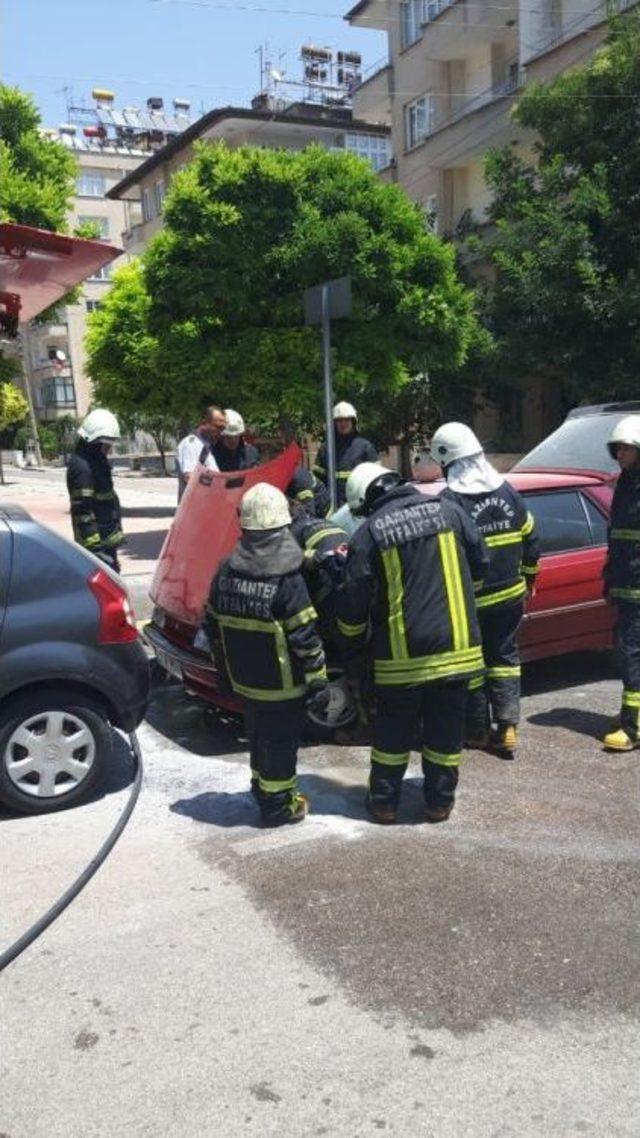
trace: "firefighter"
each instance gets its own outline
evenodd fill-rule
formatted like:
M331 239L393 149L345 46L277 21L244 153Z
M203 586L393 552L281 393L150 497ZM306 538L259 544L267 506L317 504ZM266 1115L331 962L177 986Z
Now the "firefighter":
M336 590L342 582L349 538L345 531L331 520L314 518L307 513L304 505L294 501L291 505L292 520L291 531L304 553L303 571L312 603L318 614L318 631L324 643L337 643L336 611L335 606Z
M244 440L245 426L242 416L234 410L225 408L224 415L226 424L218 441L213 447L212 453L219 471L233 471L250 469L258 465L260 460L259 453L256 447Z
M303 507L309 516L317 518L326 518L330 512L330 498L326 486L310 470L300 465L295 471L293 477L286 490L286 494L289 499Z
M370 441L360 436L357 429L357 412L353 405L344 401L336 404L333 409L336 456L336 481L337 507L343 506L346 499L345 489L347 480L352 470L357 466L365 462L376 462L378 458L377 450ZM318 452L316 463L313 468L314 473L326 484L327 480L327 465L326 444L323 444Z
M534 520L519 494L488 461L474 432L465 424L452 422L441 426L432 438L430 453L443 469L448 484L441 498L457 502L477 526L489 550L490 562L484 582L476 597L486 672L472 681L467 716L467 745L482 749L491 745L500 758L513 759L518 740L517 731L520 714L520 660L516 636L523 616L526 596L532 593L538 568L539 552Z
M421 745L427 822L445 822L453 809L462 747L469 679L481 674L483 666L480 633L473 600L474 580L483 580L489 557L478 531L466 514L450 501L426 500L414 486L404 484L398 475L375 463L361 464L347 481L347 501L353 514L366 518L351 540L345 571L345 582L338 594L338 624L349 656L364 648L371 632L376 705L367 807L376 822L395 822L403 776L418 737Z
M302 574L303 553L291 533L289 508L284 494L270 484L258 483L244 494L240 508L241 538L231 556L223 562L213 581L206 611L206 626L213 654L220 671L226 671L232 690L242 698L251 765L251 789L260 806L263 824L272 827L303 821L309 809L308 799L297 790L296 763L307 707L318 713L327 708L330 698L323 648L316 627L316 618Z
M119 499L114 490L112 472L108 457L114 442L121 437L117 418L108 410L96 409L85 418L78 431L78 440L67 467L67 486L70 498L74 541L94 554L119 573L118 547L124 542Z
M617 461L621 470L612 501L608 542L608 557L604 572L605 593L609 602L617 606L617 636L623 683L622 704L619 724L606 734L603 745L610 751L629 751L640 745L640 415L631 415L620 420L613 430L608 445L609 452Z

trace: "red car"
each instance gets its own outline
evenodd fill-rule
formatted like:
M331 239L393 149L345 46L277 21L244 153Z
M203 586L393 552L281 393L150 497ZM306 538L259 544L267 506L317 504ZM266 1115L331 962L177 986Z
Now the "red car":
M586 649L603 649L611 647L614 612L603 600L602 569L606 554L607 522L617 469L605 446L614 424L625 415L640 409L640 404L613 404L608 406L581 408L571 413L560 428L524 459L508 477L524 497L536 520L543 554L535 598L529 603L521 636L522 657L526 661ZM209 584L222 557L229 553L238 535L236 509L243 492L256 481L267 480L284 490L301 455L294 445L276 459L253 470L232 475L214 474L203 470L191 480L161 554L151 591L155 606L153 619L144 632L163 669L182 680L188 690L219 706L237 709L236 700L220 694L201 623ZM425 483L418 487L426 494L438 493L438 483Z

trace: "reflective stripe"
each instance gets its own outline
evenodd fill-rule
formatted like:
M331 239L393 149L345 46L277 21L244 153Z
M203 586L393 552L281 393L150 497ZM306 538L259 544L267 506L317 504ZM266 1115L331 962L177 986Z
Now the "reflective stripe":
M450 754L438 752L424 746L422 753L423 758L427 761L442 766L459 766L461 761L461 753Z
M302 685L296 686L289 689L263 689L250 687L239 683L233 678L227 664L227 668L233 689L236 693L258 701L271 702L284 701L296 698L302 696L306 693L306 686Z
M108 547L111 546L115 546L121 543L124 539L124 535L122 531L118 530L113 532L104 539L104 545Z
M461 679L483 668L482 650L479 646L462 652L446 652L429 656L403 660L374 660L374 681L380 685L408 685L434 681L446 678L459 676Z
M345 536L342 529L335 527L327 527L324 529L319 531L311 536L305 544L307 550L312 550L323 540L327 537L334 535Z
M114 491L109 491L105 492L95 492L95 499L99 501L110 501L114 499L115 495Z
M626 600L634 602L640 602L640 588L612 587L610 590L610 596L623 600Z
M520 531L502 533L486 536L483 535L486 545L491 548L494 547L507 546L512 544L521 543L522 539L522 532Z
M611 538L632 541L640 541L640 530L624 529L613 528L610 533Z
M488 667L486 671L487 677L495 679L520 677L521 673L521 665L515 665L513 666L506 666Z
M260 771L255 768L251 767L250 770L251 779L256 781L259 777L259 772Z
M627 707L640 708L640 691L632 690L623 690L622 705Z
M473 581L473 589L475 594L479 593L482 589L484 585L484 580Z
M290 654L289 653L285 632L280 622L275 622L275 642L276 652L280 668L283 690L289 690L293 688L293 679Z
M312 499L314 495L312 489L304 489L296 494L296 500L301 501L308 499Z
M295 790L297 786L297 781L296 776L283 780L269 780L259 776L259 785L261 790L268 794L274 794L289 790Z
M291 617L286 619L283 623L285 630L292 631L301 626L312 622L317 618L317 614L313 606L308 606Z
M318 680L327 682L327 676L326 667L322 665L322 667L310 672L305 672L305 681L308 685Z
M539 565L533 565L521 564L521 572L526 576L534 576L538 574L539 570Z
M78 500L84 498L94 497L96 492L91 488L84 488L84 489L71 490L70 496L72 500Z
M438 539L452 630L454 650L459 650L467 648L469 644L469 634L467 614L456 541L455 537L452 532L438 534Z
M77 516L75 520L79 523L85 523L95 522L95 515L92 513Z
M381 556L387 584L389 614L388 619L390 648L393 659L408 659L408 650L403 610L403 598L404 592L402 578L402 568L399 552L396 546L382 551Z
M312 469L312 473L317 473L320 475L325 475L326 473L326 469L316 464L315 464Z
M475 691L480 689L484 687L485 683L485 674L480 674L482 675L472 677L469 681L468 686L468 691Z
M477 598L476 603L478 607L485 607L504 602L521 597L526 591L526 584L522 578L514 585L508 588L490 594L486 594Z
M371 761L376 762L388 766L399 766L408 764L410 757L410 752L398 753L389 753L381 751L374 747L371 751Z
M336 475L337 479L343 480L347 480L352 472L352 470L343 471L337 470Z
M338 616L338 632L341 632L343 636L362 636L363 632L367 632L367 624L366 620L361 624L347 624L346 621L342 620Z
M99 534L94 534L81 541L81 544L88 548L92 548L101 544L101 539Z
M520 531L523 537L530 535L533 531L535 525L535 521L533 515L528 511L526 520L522 527L521 531Z
M268 621L264 621L253 618L249 618L220 614L214 609L208 606L210 612L218 621L221 626L243 631L255 631L267 633L274 635L276 631L275 623Z

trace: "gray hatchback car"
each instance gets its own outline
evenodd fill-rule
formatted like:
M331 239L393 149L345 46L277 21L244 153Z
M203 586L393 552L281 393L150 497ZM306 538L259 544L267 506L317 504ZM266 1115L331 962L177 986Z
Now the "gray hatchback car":
M136 728L144 716L149 692L149 667L125 590L119 577L98 559L33 520L25 510L17 506L0 506L0 802L23 813L51 812L79 802L90 795L105 772L112 748L111 725L128 732Z

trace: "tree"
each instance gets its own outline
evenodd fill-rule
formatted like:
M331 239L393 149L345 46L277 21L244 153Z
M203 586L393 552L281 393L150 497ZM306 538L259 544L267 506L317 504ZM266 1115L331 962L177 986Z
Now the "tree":
M90 316L86 341L89 371L93 380L93 390L96 401L108 407L121 417L123 424L130 430L143 429L154 438L166 472L165 454L171 437L175 435L185 412L184 397L175 381L168 381L156 336L149 329L150 296L146 291L141 262L133 262L116 271L112 287L101 307Z
M114 384L123 380L122 339L139 341L148 353L141 380L127 367L126 382L135 382L135 398L146 411L151 386L157 404L175 416L192 414L207 399L238 407L249 421L267 431L288 422L298 429L317 429L322 415L320 336L317 329L303 326L302 294L305 288L349 272L353 280L353 317L334 325L334 371L336 395L361 403L365 423L369 407L381 413L414 376L439 368L455 368L464 360L478 333L472 294L458 279L453 250L430 232L423 213L398 187L383 184L366 162L347 154L334 154L315 146L300 152L200 144L193 162L175 177L165 204L165 227L148 246L134 296L137 315L123 315L131 335L118 330L115 312L133 288L133 275L117 276L112 290L93 325L89 345L91 371L101 391L108 371Z
M64 232L67 227L67 214L74 187L76 164L74 157L61 143L42 134L40 115L31 96L15 88L0 84L0 221L11 222Z
M0 382L0 433L17 423L21 422L26 416L28 412L28 404L24 396L11 381ZM1 452L0 450L0 482L3 486L5 483Z
M488 155L486 175L494 196L491 214L498 233L489 252L497 275L486 296L487 321L497 340L496 373L507 379L542 374L562 383L567 400L629 397L636 394L640 367L640 138L637 115L640 96L640 20L631 16L613 22L607 43L587 65L562 75L551 83L526 89L515 110L516 121L538 133L534 162L528 162L509 148Z

